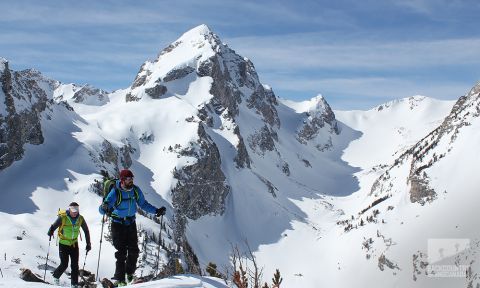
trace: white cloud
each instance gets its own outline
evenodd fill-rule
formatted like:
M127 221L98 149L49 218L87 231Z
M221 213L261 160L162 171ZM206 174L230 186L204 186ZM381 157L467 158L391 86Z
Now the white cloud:
M63 1L57 1L47 2L42 5L37 5L23 1L4 3L0 6L6 13L2 14L1 22L17 22L21 23L30 22L34 22L40 25L69 25L74 24L79 25L88 24L97 25L114 24L122 25L140 23L177 23L188 19L178 14L174 15L170 13L163 13L150 7L144 7L137 5L116 5L113 2L111 6L101 1L91 1L79 2L74 5Z

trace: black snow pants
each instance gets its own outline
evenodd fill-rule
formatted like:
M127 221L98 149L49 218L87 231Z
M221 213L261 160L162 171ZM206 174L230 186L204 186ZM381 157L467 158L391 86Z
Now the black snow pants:
M111 233L114 247L118 251L115 253L116 261L116 267L114 277L114 279L121 281L125 281L125 274L132 275L135 273L137 260L139 253L137 231L136 223L134 220L128 223L120 223L112 221L111 228Z
M53 273L53 277L58 279L64 273L68 266L69 257L71 261L71 285L78 285L78 279L79 267L78 263L79 259L79 252L78 243L76 243L72 246L70 246L59 243L59 254L61 263L60 264Z

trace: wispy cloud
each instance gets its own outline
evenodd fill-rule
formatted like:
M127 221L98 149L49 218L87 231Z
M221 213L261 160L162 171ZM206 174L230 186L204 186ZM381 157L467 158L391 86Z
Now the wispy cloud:
M299 93L304 94L304 98L310 98L319 94L323 95L334 109L368 109L391 100L420 95L446 100L455 99L467 93L474 83L454 82L456 81L443 82L437 81L427 84L423 83L401 78L380 78L376 77L368 78L337 78L315 79L290 79L286 77L273 77L270 81L278 83L277 88L280 92L275 92L279 97L290 99L294 98Z
M278 95L287 98L307 98L322 93L334 107L350 107L354 106L368 108L392 99L407 97L419 94L441 99L454 99L462 95L480 79L480 72L477 68L480 64L480 38L473 38L403 41L356 39L349 40L328 38L321 33L304 33L304 34L263 37L251 37L233 38L226 40L237 52L251 59L259 72L262 81L272 86Z
M307 34L266 37L248 37L227 39L230 44L240 53L253 59L257 65L268 65L269 69L282 69L290 67L303 68L335 68L368 69L384 69L413 68L417 67L474 64L480 64L480 38L431 40L405 41L394 42L364 41L353 43L326 43L322 41L322 35L311 33Z
M333 92L336 96L349 95L365 96L374 99L389 99L402 98L417 95L422 95L442 99L452 99L464 95L475 83L466 84L462 82L451 81L449 82L436 82L428 86L411 80L400 78L363 77L353 78L334 78L312 79L290 79L286 77L273 77L270 79L278 83L277 88L287 91L303 91L308 90L312 91L312 97L319 93L328 96L324 91ZM279 95L284 97L289 95Z
M369 105L382 99L422 94L441 98L461 94L480 78L480 38L477 31L480 5L473 0L428 0L384 1L366 0L361 2L312 0L296 1L271 0L259 1L252 0L158 1L139 0L134 2L113 0L96 1L90 0L71 2L53 0L41 3L33 0L0 2L0 32L0 56L8 58L15 69L36 68L61 81L87 83L109 90L128 87L143 61L156 57L158 52L190 28L203 23L208 24L234 51L253 60L262 81L272 86L278 95L300 100L322 92L333 103L346 103L354 100Z
M59 1L52 1L46 2L41 5L35 5L30 1L16 1L8 3L3 2L0 6L5 11L9 11L0 17L0 22L18 22L25 23L32 22L38 25L48 25L52 26L59 25L70 25L68 24L83 25L87 24L94 25L123 25L143 23L177 23L187 20L183 17L169 13L160 13L160 11L152 9L152 4L147 7L138 5L135 3L126 3L117 6L115 1L87 1L77 2L73 6L71 2Z
M393 3L401 7L404 7L410 9L415 12L417 13L426 14L433 14L434 9L435 11L435 5L436 7L435 1L426 0L406 0L402 1L394 1ZM448 2L444 1L436 1L436 2L440 2L443 4L447 4L448 6Z

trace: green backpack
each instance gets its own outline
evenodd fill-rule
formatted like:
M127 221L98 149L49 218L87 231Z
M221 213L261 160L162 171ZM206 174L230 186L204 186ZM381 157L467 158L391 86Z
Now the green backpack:
M106 198L112 189L114 189L116 193L116 199L114 207L115 208L119 206L122 200L122 195L116 185L116 181L120 180L118 179L109 179L107 178L103 183L103 198L102 203L105 202ZM134 187L134 196L136 201L138 201L139 197L138 188L135 184Z

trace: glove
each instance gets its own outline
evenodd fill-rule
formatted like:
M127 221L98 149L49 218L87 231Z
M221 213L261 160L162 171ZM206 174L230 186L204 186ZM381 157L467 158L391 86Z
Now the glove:
M165 207L161 207L161 208L156 209L156 212L155 213L157 217L159 217L166 214L166 209Z
M89 243L87 243L86 248L87 254L91 249L91 244Z
M52 237L54 233L54 230L52 226L51 226L48 231L47 234L48 236Z
M110 213L111 215L112 210L108 205L107 203L102 203L101 208L105 213L109 215Z

